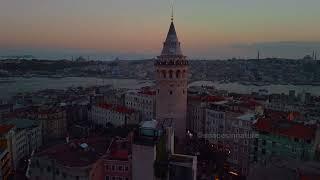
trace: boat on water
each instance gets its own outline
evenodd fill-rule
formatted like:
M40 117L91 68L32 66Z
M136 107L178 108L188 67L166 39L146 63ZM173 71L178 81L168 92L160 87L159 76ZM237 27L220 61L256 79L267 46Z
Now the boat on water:
M253 82L252 85L257 86L267 86L272 84L265 82L264 82Z
M34 76L30 74L26 74L21 77L28 78L32 78Z
M51 78L58 78L56 79L64 78L64 76L62 75L56 75L58 74L49 76L47 77Z
M239 84L244 85L251 85L253 83L245 81L241 81L240 83L239 81Z
M259 91L258 89L259 93L268 94L270 92L266 89L259 89Z

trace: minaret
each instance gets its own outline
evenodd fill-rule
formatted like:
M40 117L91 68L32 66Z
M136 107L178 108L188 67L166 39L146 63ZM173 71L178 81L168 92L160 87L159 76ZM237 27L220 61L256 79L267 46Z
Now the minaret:
M313 49L312 56L312 60L316 59L315 58L315 53Z
M186 131L186 122L187 100L187 90L188 68L188 61L186 60L186 56L183 55L181 50L180 43L177 36L173 20L173 16L171 16L171 22L169 30L165 41L163 44L163 48L160 56L158 56L154 63L156 72L156 119L159 121L168 120L172 120L175 133L175 136L182 141L185 137Z

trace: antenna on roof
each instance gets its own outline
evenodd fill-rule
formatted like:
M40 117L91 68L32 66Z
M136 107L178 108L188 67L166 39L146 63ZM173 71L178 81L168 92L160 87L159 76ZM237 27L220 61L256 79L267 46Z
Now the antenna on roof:
M171 0L171 20L173 23L174 17L174 0Z

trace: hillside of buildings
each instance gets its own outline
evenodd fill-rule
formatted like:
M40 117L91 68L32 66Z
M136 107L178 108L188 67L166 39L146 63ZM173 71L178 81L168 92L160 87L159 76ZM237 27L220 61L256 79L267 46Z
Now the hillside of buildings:
M320 85L320 61L314 60L299 60L277 59L245 60L234 59L230 60L190 60L190 80L208 80L224 82L239 82L245 84L255 84L259 85L274 84L291 84L300 85L304 84L313 85ZM18 77L16 76L31 77L36 76L58 78L70 76L82 76L114 78L154 79L154 73L153 60L125 60L103 61L88 61L82 58L75 61L65 60L41 60L9 59L0 61L0 77Z

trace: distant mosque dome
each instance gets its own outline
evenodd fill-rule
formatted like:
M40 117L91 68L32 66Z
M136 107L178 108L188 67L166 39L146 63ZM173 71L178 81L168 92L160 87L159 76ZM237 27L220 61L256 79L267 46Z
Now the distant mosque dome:
M305 60L312 60L312 57L309 55L307 55L302 58Z
M83 61L81 62L86 61L86 60L84 57L80 56L75 60L77 61L81 61L79 62Z

